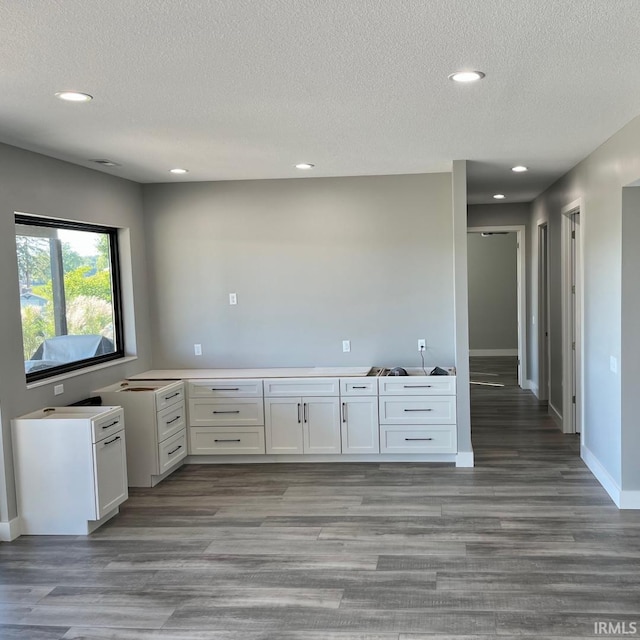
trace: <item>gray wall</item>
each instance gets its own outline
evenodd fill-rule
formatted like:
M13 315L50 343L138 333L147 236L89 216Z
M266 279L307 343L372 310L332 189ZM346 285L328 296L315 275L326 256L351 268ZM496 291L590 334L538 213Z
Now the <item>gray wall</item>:
M427 338L427 362L451 366L454 360L453 245L451 174L305 179L147 185L144 190L147 241L149 246L155 367L194 367L347 365L419 365L417 339ZM342 353L342 339L351 339L351 353ZM227 304L230 291L238 294L237 307ZM193 343L202 343L203 357L194 356Z
M137 184L9 146L0 145L0 301L0 401L2 424L0 443L4 472L0 474L0 522L16 517L15 489L13 476L10 419L48 405L64 405L88 396L91 390L148 368L150 364L150 344L146 327L148 323L147 287L141 189ZM121 234L124 297L126 304L125 320L127 349L129 353L137 351L139 359L124 365L118 365L64 380L65 394L53 398L53 382L27 390L25 381L15 241L14 216L15 211L78 220L126 228Z
M517 233L511 232L504 235L494 235L483 237L481 233L468 233L468 284L469 306L469 350L518 350L517 299Z
M625 387L637 390L640 386L637 373L633 368L625 369L625 359L637 352L627 333L623 343L622 328L623 245L622 188L640 179L640 117L633 120L534 201L532 216L532 226L541 221L549 221L551 245L550 249L551 303L556 312L552 316L552 353L561 353L560 323L559 311L561 307L560 282L560 240L561 208L578 199L582 198L581 229L583 238L584 280L584 445L622 490L639 487L626 475L622 476L622 442L637 429L637 418L626 414L623 422L621 414L621 372L626 372ZM562 388L556 383L562 377L562 364L559 358L551 358L552 376L551 400L559 410L562 406ZM626 288L628 272L625 268L625 312L638 301L638 286ZM610 371L609 356L615 356L620 364L617 373ZM637 250L637 242L629 246L625 239L625 257ZM537 353L537 335L531 333L533 353ZM625 223L635 232L632 221L625 215ZM638 478L638 463L634 462L634 477Z

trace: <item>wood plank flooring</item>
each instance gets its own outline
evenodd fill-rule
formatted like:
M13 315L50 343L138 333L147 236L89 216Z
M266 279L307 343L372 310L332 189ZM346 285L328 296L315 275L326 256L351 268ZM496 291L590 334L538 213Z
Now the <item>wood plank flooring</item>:
M562 436L533 395L514 386L514 359L479 358L472 361L473 379L500 380L505 388L472 386L473 439L477 467L459 470L449 465L395 464L188 465L154 489L134 489L119 516L89 537L23 537L12 543L0 543L0 639L5 640L269 640L464 640L594 638L597 622L636 624L640 636L640 512L619 512L578 457L578 436Z

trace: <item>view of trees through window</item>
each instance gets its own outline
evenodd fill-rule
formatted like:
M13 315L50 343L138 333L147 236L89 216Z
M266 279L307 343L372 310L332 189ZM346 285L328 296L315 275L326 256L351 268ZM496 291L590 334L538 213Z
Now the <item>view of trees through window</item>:
M29 220L24 217L16 217L16 245L19 279L25 369L28 375L96 357L116 353L118 340L113 280L113 232L95 230L87 225L82 229L39 223L41 219Z

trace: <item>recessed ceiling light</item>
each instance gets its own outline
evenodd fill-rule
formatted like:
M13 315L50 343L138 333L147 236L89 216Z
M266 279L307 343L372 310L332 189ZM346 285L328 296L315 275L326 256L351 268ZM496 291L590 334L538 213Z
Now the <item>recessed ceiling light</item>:
M99 164L103 166L112 167L117 167L121 166L120 164L113 161L111 161L107 159L95 159L90 161Z
M470 83L478 81L485 77L485 73L478 71L460 71L451 74L447 77L451 80L461 83Z
M517 173L521 172L525 172L528 171L528 167L521 165L517 165L519 166L514 166L512 169L512 171Z
M75 102L87 102L92 100L94 98L91 95L84 93L72 91L62 91L56 93L55 96L62 100L66 101Z
M181 168L174 168L170 170L171 173L176 174L184 174L188 173L188 170Z
M496 194L492 196L494 197L492 198L497 199L504 199L505 197L505 195L503 194Z
M299 163L295 165L296 168L300 170L308 170L314 168L315 165L310 163Z

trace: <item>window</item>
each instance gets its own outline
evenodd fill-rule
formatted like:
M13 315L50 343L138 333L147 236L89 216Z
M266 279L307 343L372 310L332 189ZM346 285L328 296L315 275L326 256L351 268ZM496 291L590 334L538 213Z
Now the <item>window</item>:
M25 215L16 215L16 247L18 267L25 369L27 382L31 382L124 356L117 236L117 229L87 224L42 218Z

